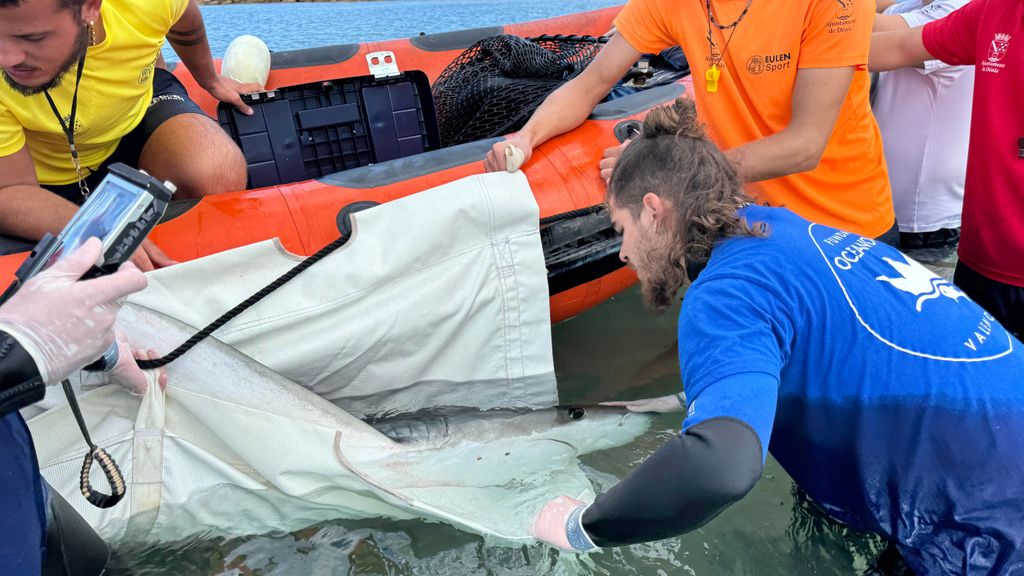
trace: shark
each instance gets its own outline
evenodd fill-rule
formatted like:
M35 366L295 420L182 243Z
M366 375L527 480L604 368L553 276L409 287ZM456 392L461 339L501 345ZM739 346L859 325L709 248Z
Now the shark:
M646 430L651 422L651 415L632 412L622 408L599 405L564 405L541 409L514 408L481 410L464 407L438 407L407 413L373 415L363 420L392 440L408 448L418 450L435 450L452 445L470 443L513 443L519 440L540 437L572 446L581 455L626 444Z
M606 406L505 407L433 406L399 412L389 409L370 415L353 412L211 337L168 366L166 391L153 384L141 398L110 384L91 388L78 398L93 439L122 465L128 494L120 505L101 511L90 506L79 494L80 460L86 449L68 406L53 408L30 420L43 477L107 540L173 541L196 535L244 536L298 530L324 521L381 517L444 522L494 541L514 544L532 541L529 531L533 516L549 500L562 494L591 501L594 489L577 457L627 444L648 430L652 417ZM117 323L132 341L141 341L169 351L194 329L148 308L127 303ZM106 488L97 474L93 474L94 487Z

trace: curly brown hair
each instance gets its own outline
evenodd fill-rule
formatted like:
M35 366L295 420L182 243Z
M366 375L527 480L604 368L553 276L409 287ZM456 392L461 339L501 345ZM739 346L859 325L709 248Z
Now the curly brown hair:
M653 193L671 202L675 216L668 232L674 236L667 254L665 285L660 289L672 294L689 281L685 266L706 264L715 243L730 236L767 236L767 227L763 223L753 227L737 214L737 210L752 201L743 189L735 169L716 145L707 138L703 125L698 120L693 101L683 96L670 105L653 109L646 115L641 135L627 146L615 165L608 187L607 199L637 218L642 210L642 198L647 193ZM657 302L659 309L668 303Z

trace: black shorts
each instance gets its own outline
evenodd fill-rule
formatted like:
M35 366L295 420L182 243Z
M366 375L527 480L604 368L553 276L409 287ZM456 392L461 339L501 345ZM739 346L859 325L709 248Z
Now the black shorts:
M887 244L894 247L899 248L899 233L898 224L894 222L893 226L888 230L875 238L876 242Z
M173 74L163 68L155 68L153 79L153 96L142 120L133 130L123 137L114 152L95 170L86 177L86 182L90 190L94 190L106 175L108 167L114 163L121 162L133 167L137 167L143 147L151 136L163 122L177 115L194 113L206 115L189 97L185 88ZM84 202L78 182L64 185L43 185L42 187L79 205Z
M1024 287L1007 284L991 279L965 265L962 261L958 261L954 274L954 284L999 321L1005 328L1019 339L1024 337Z
M960 228L944 228L933 231L915 233L899 232L899 248L904 251L909 250L945 248L955 248L958 244L960 236Z

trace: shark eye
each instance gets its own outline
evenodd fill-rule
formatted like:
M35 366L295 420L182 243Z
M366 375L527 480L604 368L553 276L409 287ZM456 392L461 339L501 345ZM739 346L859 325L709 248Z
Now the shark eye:
M579 407L570 407L568 410L568 415L570 419L574 420L578 420L583 418L586 414L585 408Z

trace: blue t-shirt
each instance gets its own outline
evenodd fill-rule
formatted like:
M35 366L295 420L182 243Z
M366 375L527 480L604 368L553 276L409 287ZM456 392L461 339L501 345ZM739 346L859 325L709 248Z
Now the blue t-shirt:
M989 574L1017 567L1024 573L1024 354L1021 343L955 286L893 248L876 241L806 221L787 209L750 206L740 212L751 222L766 222L771 229L768 238L735 237L718 244L701 276L690 286L680 312L679 333L681 370L689 405L684 429L714 417L735 417L747 422L795 481L836 518L854 527L876 531L898 542L910 566L922 574Z

